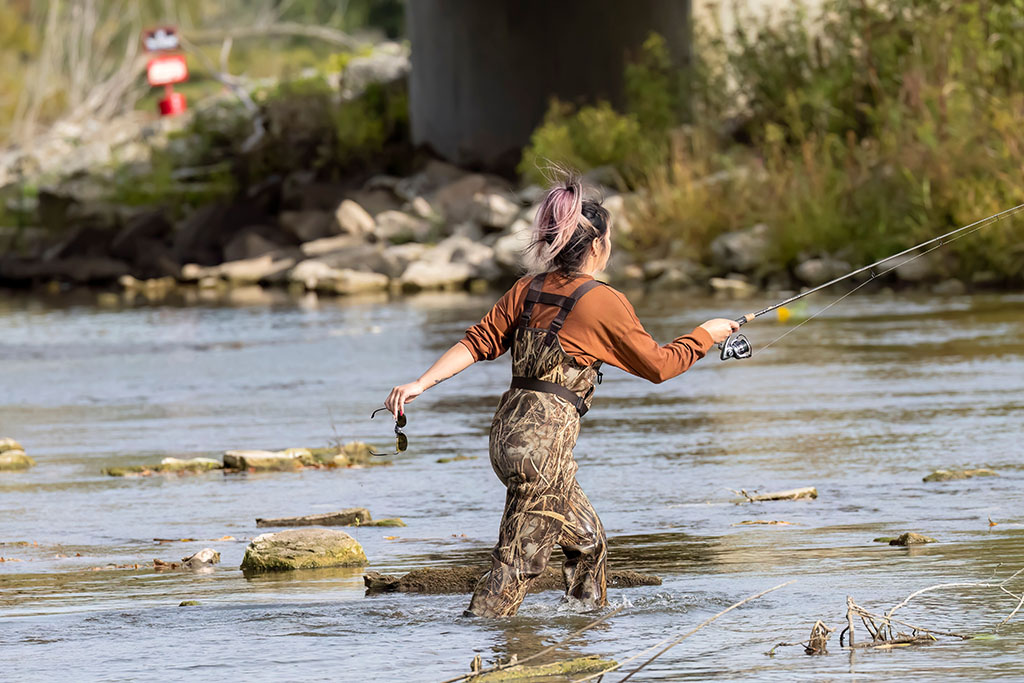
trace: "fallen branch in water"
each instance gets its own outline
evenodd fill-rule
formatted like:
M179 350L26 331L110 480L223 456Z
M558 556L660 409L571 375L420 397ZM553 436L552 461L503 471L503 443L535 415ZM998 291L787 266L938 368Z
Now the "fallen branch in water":
M934 585L913 592L885 613L872 612L854 602L852 597L847 597L846 627L839 634L840 646L846 649L888 649L907 646L928 644L938 641L937 635L965 640L972 639L972 635L930 628L893 618L894 613L905 606L917 596L940 589L969 587L996 588L1017 600L1017 604L1007 617L998 622L996 630L1007 623L1024 605L1024 594L1018 595L1005 587L1024 572L1024 567L999 583L957 582ZM812 627L811 638L806 642L791 643L787 642L779 643L766 652L766 656L774 656L776 648L803 645L807 654L824 654L827 641L833 631L820 620ZM860 620L871 639L862 643L855 642L855 619ZM896 631L894 625L903 626L911 630L910 634Z
M757 502L787 500L814 499L818 498L818 493L815 487L802 487L800 488L783 491L773 492L763 494L751 493L743 489L738 491L731 489L728 490L744 497L745 501L737 501L740 502Z

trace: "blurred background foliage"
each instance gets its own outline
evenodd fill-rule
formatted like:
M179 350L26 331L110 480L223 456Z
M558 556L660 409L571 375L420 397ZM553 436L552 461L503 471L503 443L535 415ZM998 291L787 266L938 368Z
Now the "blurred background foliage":
M96 93L138 49L142 29L174 24L185 38L193 41L190 49L202 51L211 64L220 64L224 37L244 28L312 26L341 33L396 38L404 34L404 0L120 0L7 0L0 5L0 145L25 140L48 125L74 112L90 95ZM304 69L325 69L340 46L306 35L269 31L264 35L234 40L224 65L229 73L253 79L286 79L298 77ZM190 80L177 88L194 102L224 89L209 73L192 59ZM161 94L148 89L140 65L136 62L130 84L136 96L131 105L152 112Z
M1024 27L1024 0L829 0L812 16L799 2L765 17L746 13L739 4L732 29L715 22L695 27L694 65L684 71L670 67L663 41L654 35L627 70L629 102L622 112L603 104L578 108L555 101L525 152L520 171L534 181L539 159L565 159L584 169L611 165L628 188L641 190L639 229L623 241L638 252L662 253L669 244L677 256L701 258L715 235L764 222L773 230L776 266L791 266L799 259L829 253L856 264L875 260L947 229L973 221L1022 202L1024 131L1018 123L1024 113L1024 42L1017 38ZM1012 236L1019 226L1003 222L956 244L950 250L960 273L988 271L1001 280L1022 281L1024 245Z

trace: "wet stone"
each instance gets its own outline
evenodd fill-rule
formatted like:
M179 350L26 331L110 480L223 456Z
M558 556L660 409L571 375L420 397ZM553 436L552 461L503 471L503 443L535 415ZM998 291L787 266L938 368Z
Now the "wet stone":
M906 546L924 544L936 542L936 539L913 532L906 532L898 537L888 541L889 546Z
M495 671L469 676L466 680L472 683L502 683L516 681L528 682L539 681L553 681L574 680L574 676L599 673L617 666L617 662L600 658L595 656L590 656L538 665L518 665Z
M182 558L182 568L191 570L207 568L220 563L221 557L219 552L210 548L204 548L198 552L186 557Z
M213 459L200 457L188 459L181 459L170 457L162 460L159 465L141 465L107 468L103 470L104 475L120 477L149 476L156 474L193 474L222 469L222 464L218 461Z
M314 526L361 526L371 521L370 512L365 508L356 507L345 509L340 511L293 517L277 518L256 518L257 527L275 527Z
M293 529L275 533L263 534L254 538L246 550L241 566L244 571L273 571L342 566L364 566L368 561L360 544L348 534L342 531L315 527L307 529Z

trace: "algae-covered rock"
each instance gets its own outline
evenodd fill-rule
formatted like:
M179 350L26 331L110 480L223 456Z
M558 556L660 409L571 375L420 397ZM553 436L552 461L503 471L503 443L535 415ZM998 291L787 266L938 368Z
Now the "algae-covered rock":
M894 546L906 546L930 543L937 542L936 539L913 532L906 532L898 537L888 541L889 545Z
M0 453L0 471L16 471L25 470L35 466L36 462L21 449L8 449Z
M312 457L307 449L292 449L288 451L236 450L227 451L223 458L224 469L260 471L291 471L301 468L303 464L300 458L307 454ZM297 454L293 451L301 451Z
M477 459L475 456L467 456L462 454L452 457L445 457L439 458L435 461L440 464L446 464L454 462L458 462Z
M355 507L333 512L294 517L278 518L256 518L257 527L320 526L360 526L371 522L370 512L365 508Z
M214 459L199 457L187 459L182 459L169 457L163 459L158 467L156 468L158 472L164 473L183 472L201 472L222 469L222 463Z
M361 524L358 526L379 527L407 527L406 523L400 518L383 518L385 519L372 520Z
M179 603L179 607L198 606L201 604L199 601L193 600L186 600Z
M938 482L963 479L976 477L999 476L997 472L986 468L981 468L977 469L938 469L923 478L923 482Z
M387 592L409 592L433 594L472 593L481 576L487 571L487 567L462 566L464 567L428 568L414 570L402 576L386 575L376 572L368 572L363 576L367 594ZM662 581L656 576L627 570L607 572L607 585L612 588L622 588L649 585L661 585ZM530 592L565 589L564 578L558 569L548 566L543 573L532 581L529 588Z
M589 656L541 665L517 665L496 671L470 676L466 680L473 683L503 683L517 681L535 681L539 683L545 680L571 680L570 676L599 673L617 666L617 662L593 656Z
M169 457L163 459L159 465L137 465L107 468L102 471L105 475L118 477L149 476L156 474L182 474L199 473L222 469L222 464L215 459L198 457L197 458L183 459Z
M292 529L276 533L263 534L254 538L247 548L240 568L247 571L272 571L341 566L364 566L368 562L360 543L343 531L321 528Z
M13 438L5 437L0 439L0 453L3 453L7 451L24 451L24 448L16 441Z

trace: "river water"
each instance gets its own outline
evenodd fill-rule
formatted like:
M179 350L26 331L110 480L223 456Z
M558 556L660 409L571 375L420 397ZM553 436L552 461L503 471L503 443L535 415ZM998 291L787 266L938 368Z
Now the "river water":
M259 299L230 305L98 307L90 300L50 301L5 296L0 304L0 436L16 437L39 463L32 471L0 474L0 672L5 680L127 680L205 676L252 680L436 681L467 671L472 658L524 657L569 635L595 617L562 604L556 591L530 595L516 618L496 622L461 617L469 596L396 594L364 597L360 570L327 570L244 577L238 568L247 540L260 533L253 519L365 506L377 517L401 516L407 528L349 528L377 571L484 562L495 538L504 494L485 457L490 416L509 378L508 359L477 365L420 398L409 410L409 450L388 467L257 475L110 478L103 467L156 462L167 456L218 456L227 449L326 445L336 439L389 444L390 424L367 419L392 385L413 379L487 309L497 295L446 295L396 299ZM848 596L870 610L885 610L918 589L945 582L996 583L1024 565L1024 294L930 297L878 293L850 298L749 360L723 363L711 356L677 379L656 386L609 368L576 449L580 481L602 517L610 538L610 566L659 574L663 585L609 591L622 613L560 646L548 660L593 653L621 661L755 593L795 578L797 582L731 612L656 660L633 680L916 680L1024 678L1024 610L996 632L1017 601L993 587L950 588L921 595L900 611L910 624L987 637L886 651L841 651L837 642ZM633 299L654 337L665 341L710 317L741 313L769 301L737 302L664 295ZM153 558L175 561L206 546L219 550L224 561L211 573L155 572ZM803 641L818 618L837 630L828 656L807 656L799 646L764 655L774 643ZM768 491L816 485L818 499L735 505L737 489ZM1000 476L939 483L921 482L935 467L992 467ZM934 536L936 544L900 549L871 541L908 530ZM757 350L789 328L774 320L744 328ZM741 525L752 520L786 521L789 525ZM444 464L437 459L460 455L473 458Z

